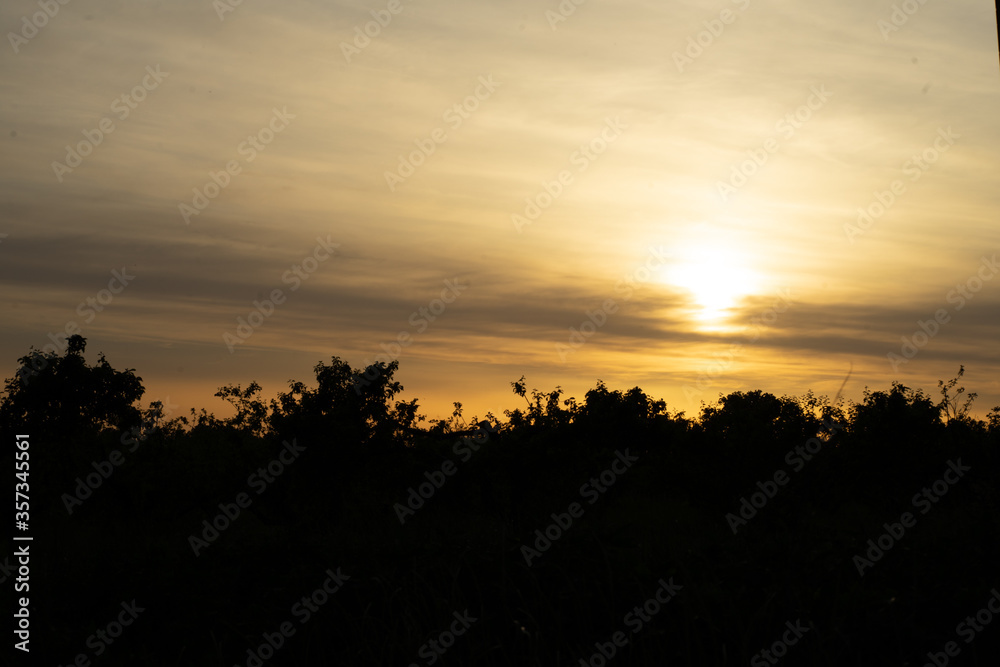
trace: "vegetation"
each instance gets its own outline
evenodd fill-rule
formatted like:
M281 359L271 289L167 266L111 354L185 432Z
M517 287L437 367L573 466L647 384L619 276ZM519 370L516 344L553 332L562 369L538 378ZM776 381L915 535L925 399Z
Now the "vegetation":
M688 418L638 389L611 390L601 381L579 401L560 390L528 392L524 377L510 384L524 407L466 422L459 402L451 419L426 423L415 401L400 401L395 362L355 370L338 358L316 365L314 386L295 381L273 401L263 401L259 384L223 387L216 395L235 406L236 415L222 420L206 411L171 417L159 403L138 407L144 388L133 370L86 364L84 338L74 336L64 356L27 354L0 400L2 432L31 434L33 649L53 664L71 664L81 652L97 665L427 665L598 665L619 630L629 640L607 664L770 665L762 656L796 622L809 629L781 660L784 665L921 665L952 641L961 649L955 663L977 665L1000 653L999 628L987 625L967 643L956 627L984 607L998 584L995 554L1000 553L1000 408L981 421L968 416L975 394L954 389L964 373L939 385L940 400L895 382L886 390L866 390L860 404L811 394L778 397L761 391L734 392ZM653 597L662 580L681 589L637 631L626 618ZM133 598L144 611L112 644L93 640ZM428 647L464 612L477 620L441 654ZM348 577L334 594L315 596L307 619L301 603L338 570ZM259 650L283 625L295 631L274 650ZM915 522L893 538L907 511ZM572 504L582 509L564 528Z

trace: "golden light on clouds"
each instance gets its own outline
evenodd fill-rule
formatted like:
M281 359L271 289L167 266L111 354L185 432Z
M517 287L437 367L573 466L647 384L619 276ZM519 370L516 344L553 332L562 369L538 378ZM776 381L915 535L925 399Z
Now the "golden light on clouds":
M675 260L664 273L663 280L667 285L681 288L689 294L695 305L693 315L700 329L715 330L732 314L732 310L742 298L757 294L763 282L741 252L718 239L704 238L680 243L674 249Z

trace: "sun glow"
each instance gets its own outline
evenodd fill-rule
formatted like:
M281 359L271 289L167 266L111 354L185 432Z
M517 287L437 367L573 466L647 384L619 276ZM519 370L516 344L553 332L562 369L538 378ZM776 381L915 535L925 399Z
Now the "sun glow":
M724 248L716 247L709 243L697 243L680 247L672 255L676 258L664 275L664 282L673 287L680 288L689 293L694 308L691 315L704 326L718 325L725 321L731 310L742 298L759 292L761 280L758 274L746 265L740 253Z

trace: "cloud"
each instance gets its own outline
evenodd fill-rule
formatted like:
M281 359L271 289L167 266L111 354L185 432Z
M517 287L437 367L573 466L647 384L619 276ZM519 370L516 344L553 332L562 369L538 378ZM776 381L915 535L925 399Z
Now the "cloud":
M448 406L466 390L484 405L505 399L508 381L533 370L541 381L586 383L597 377L650 382L691 411L680 391L737 333L698 325L691 294L654 275L581 347L561 361L555 349L645 260L650 246L676 253L693 237L736 253L762 280L761 290L731 313L736 329L767 307L776 289L791 289L796 303L735 360L712 391L761 381L788 389L815 376L833 384L848 358L873 377L888 376L885 354L946 302L946 294L997 247L995 173L1000 135L995 125L997 52L992 9L976 2L928 3L885 39L877 26L892 10L858 2L804 8L791 2L745 3L584 3L552 29L545 11L558 11L557 3L407 3L349 63L343 49L385 4L331 2L245 2L220 18L210 2L105 2L66 5L17 52L5 51L0 172L0 280L11 317L0 330L0 347L12 360L80 317L77 306L106 286L112 270L128 267L136 281L84 327L84 334L137 367L149 386L200 395L228 380L307 378L312 364L336 353L359 365L412 326L410 316L439 295L444 281L459 277L470 287L399 355L409 386L428 388L434 406ZM900 373L930 386L957 361L996 374L991 313L997 297L991 282ZM221 337L275 288L289 299L232 355ZM294 292L282 276L328 235L341 249ZM907 187L853 244L844 229L896 179ZM779 145L726 202L718 198L718 186L771 137ZM739 13L680 73L673 58L711 26L724 6ZM520 235L511 220L565 171L572 179ZM961 137L916 179L903 170L949 126ZM189 224L178 210L235 162L240 168ZM393 191L385 180L437 130L447 135ZM103 124L115 125L61 181L53 168ZM833 93L788 135L779 124L800 109L818 85ZM122 118L120 100L142 85L151 67L170 73ZM628 126L592 158L580 160L584 147L596 146L609 117ZM36 5L18 2L0 8L0 21L14 31ZM294 116L281 131L267 133L276 108ZM478 95L483 76L499 83L488 96ZM250 138L268 139L263 149L246 150ZM496 389L469 386L469 372ZM981 394L1000 400L993 380Z

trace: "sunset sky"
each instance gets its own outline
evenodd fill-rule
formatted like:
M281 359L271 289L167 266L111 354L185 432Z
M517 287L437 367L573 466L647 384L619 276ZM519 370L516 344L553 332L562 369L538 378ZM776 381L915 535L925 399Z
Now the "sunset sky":
M312 366L337 355L358 368L390 353L401 362L397 377L429 417L447 417L453 401L464 402L467 417L519 406L509 384L525 374L529 389L561 388L578 399L601 378L612 388L639 387L690 415L722 393L760 388L777 394L835 393L852 365L848 399L898 380L932 393L963 364L979 415L1000 402L1000 263L1000 123L1000 73L994 3L983 0L913 2L908 15L886 0L809 3L774 0L658 2L528 2L245 0L55 2L51 18L32 0L8 0L0 8L5 41L0 58L0 274L5 312L0 339L6 378L30 347L42 348L74 321L88 341L90 362L103 350L115 369L136 368L147 389L143 404L169 396L179 415L194 406L227 415L226 404L212 395L222 384L260 382L269 397L295 379L313 384Z

